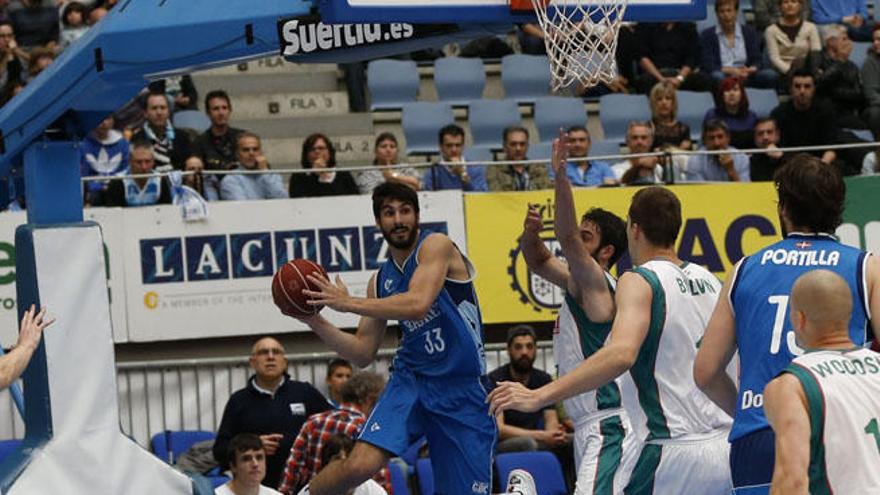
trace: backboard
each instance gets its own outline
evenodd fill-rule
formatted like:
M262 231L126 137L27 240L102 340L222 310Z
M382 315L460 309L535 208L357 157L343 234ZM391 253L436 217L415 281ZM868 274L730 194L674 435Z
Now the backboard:
M503 24L535 22L537 17L531 12L511 11L510 0L318 0L322 21L326 23L389 23L398 22L420 24L450 23L455 24ZM624 20L645 22L696 20L706 18L706 0L629 0Z

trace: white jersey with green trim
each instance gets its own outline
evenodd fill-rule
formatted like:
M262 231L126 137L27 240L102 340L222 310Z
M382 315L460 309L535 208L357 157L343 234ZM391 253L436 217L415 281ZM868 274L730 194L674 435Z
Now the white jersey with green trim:
M573 370L603 346L609 335L612 321L599 323L591 321L575 298L566 292L564 303L559 311L553 333L553 349L558 375L563 376ZM628 377L621 377L595 390L576 395L563 401L566 412L575 422L600 412L620 408L624 400L623 393L629 396L634 395L634 387ZM616 282L612 276L606 273L612 295Z
M719 429L729 429L732 419L713 403L696 385L693 375L693 366L698 347L721 290L721 283L713 274L701 266L685 262L680 266L666 260L652 260L633 269L647 281L653 291L650 324L636 361L629 372L638 390L639 403L646 420L647 440L672 439L712 432Z
M806 398L811 421L810 493L871 494L880 493L880 354L867 349L858 348L850 350L824 350L810 351L792 361L783 373L792 373L801 382Z

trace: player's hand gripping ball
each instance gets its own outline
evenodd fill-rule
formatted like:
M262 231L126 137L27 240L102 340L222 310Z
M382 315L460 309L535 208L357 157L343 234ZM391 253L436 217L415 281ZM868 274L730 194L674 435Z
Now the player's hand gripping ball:
M305 259L293 259L281 266L274 276L272 282L272 293L274 302L283 314L293 317L307 317L315 315L322 309L324 305L311 305L307 303L309 298L302 293L302 289L313 290L320 290L309 283L307 276L311 274L322 277L328 278L327 273L323 267L313 261Z

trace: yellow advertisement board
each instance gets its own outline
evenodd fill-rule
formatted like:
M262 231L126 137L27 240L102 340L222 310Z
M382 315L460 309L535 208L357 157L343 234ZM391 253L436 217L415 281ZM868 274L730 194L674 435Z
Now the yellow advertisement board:
M543 212L546 226L541 235L551 252L561 256L553 230L554 190L535 192L476 194L465 195L465 212L468 254L477 269L476 285L484 323L544 321L554 318L563 297L562 291L529 271L521 255L518 244L528 203L537 204ZM779 239L781 235L776 208L776 196L771 182L748 184L686 185L669 187L681 199L683 223L677 246L680 258L706 266L721 279L737 260ZM638 188L585 188L574 191L578 217L592 207L599 207L615 213L624 219L632 196ZM629 267L627 258L620 263L621 267Z

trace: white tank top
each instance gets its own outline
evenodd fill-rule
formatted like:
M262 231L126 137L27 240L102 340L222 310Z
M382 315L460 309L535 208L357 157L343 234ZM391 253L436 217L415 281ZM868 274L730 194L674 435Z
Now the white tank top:
M693 366L698 347L721 290L721 283L713 274L701 266L685 262L680 267L667 260L653 260L634 268L634 272L642 276L651 286L653 296L649 329L630 374L639 392L639 403L647 422L648 440L680 438L689 435L697 435L730 428L732 419L713 403L696 385L693 375Z
M842 494L880 494L880 354L867 349L859 349L846 351L834 350L811 351L793 360L785 370L799 379L804 390L811 419L810 493L819 493L812 488L819 488Z

